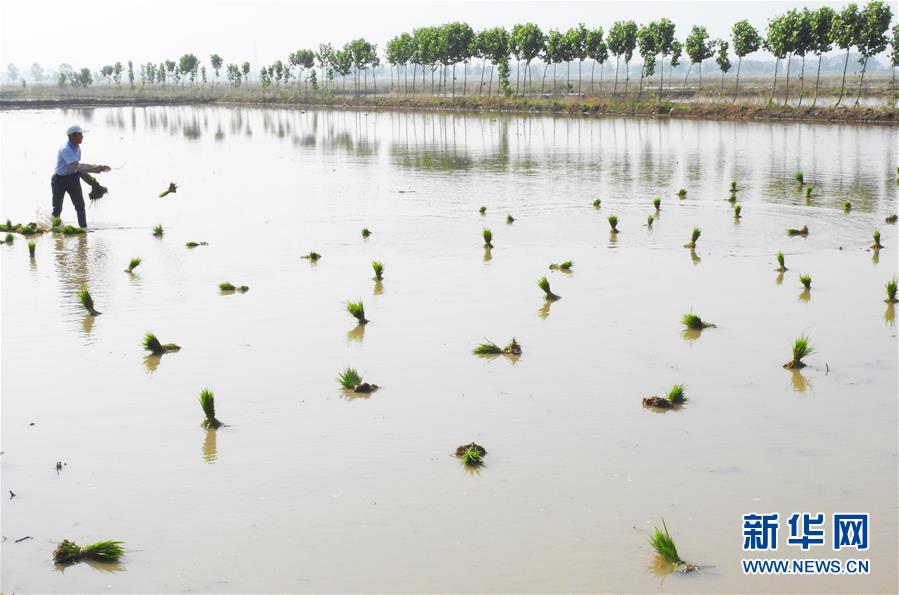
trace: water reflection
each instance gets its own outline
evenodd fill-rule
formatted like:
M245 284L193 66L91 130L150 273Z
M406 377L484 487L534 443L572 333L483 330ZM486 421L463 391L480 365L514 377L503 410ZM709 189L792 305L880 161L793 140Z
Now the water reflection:
M359 324L352 329L347 333L347 340L355 342L361 342L364 338L366 327L366 325Z
M891 327L895 326L895 307L893 303L888 303L888 304L883 317L886 323Z
M797 369L791 369L791 386L794 391L800 393L804 393L808 390L812 389L812 385L808 379Z
M217 430L213 429L206 429L204 439L202 446L203 461L210 464L215 462L217 458Z
M810 301L811 295L810 289L806 288L804 288L798 297L799 301L804 302L802 303L807 303Z
M144 357L143 361L144 365L149 373L153 373L157 370L160 363L162 359L162 355L155 354L151 354Z
M873 256L872 254L871 262L875 265L879 264L880 258L880 250L878 249L873 249Z
M546 300L542 306L538 310L538 316L544 319L548 318L552 306L555 302L555 300Z
M702 329L685 328L681 331L681 335L683 339L689 343L694 342L700 338L702 334Z
M492 259L492 249L489 247L484 247L483 261L486 262L490 262Z
M382 295L384 290L383 283L383 281L379 279L375 279L373 291L374 296L375 295Z
M784 277L784 271L779 271L776 277L776 283L778 286L782 285Z
M85 559L80 561L66 564L54 564L54 567L59 573L64 574L66 570L70 567L81 564L87 565L98 572L110 574L127 571L127 567L123 564L119 562L115 563L103 562L89 559Z
M695 248L690 248L690 254L691 260L694 265L697 265L701 263L701 259L698 255L695 250Z
M84 334L89 336L91 333L97 316L88 315L83 318L82 323L82 330Z

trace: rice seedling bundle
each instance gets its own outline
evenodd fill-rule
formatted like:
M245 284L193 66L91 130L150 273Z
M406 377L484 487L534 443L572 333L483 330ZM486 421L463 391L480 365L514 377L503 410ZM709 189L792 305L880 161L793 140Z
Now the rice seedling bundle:
M473 442L468 444L458 446L454 454L462 461L464 465L472 467L481 467L484 463L484 458L487 453L485 448Z
M223 425L216 417L215 412L215 402L214 393L207 389L203 389L200 394L198 399L205 416L203 423L204 427L215 429Z
M36 246L36 242L33 240L29 240L27 246L28 246L29 256L33 258L35 255Z
M799 369L804 367L807 365L801 360L815 352L815 348L809 341L808 337L804 334L795 340L792 349L792 359L783 366L784 368L791 369Z
M142 343L145 349L156 355L161 355L167 353L180 351L181 347L175 344L162 344L155 335L154 333L147 331L144 336Z
M360 325L365 325L370 321L365 318L364 304L361 299L357 301L348 301L345 306L346 311L356 319Z
M619 231L617 228L618 221L618 217L615 215L611 215L608 217L608 221L610 225L612 233L618 233Z
M703 321L700 316L691 312L691 313L684 314L681 321L687 328L695 330L701 330L707 328L715 327L717 325Z
M650 544L653 549L658 555L671 564L678 570L682 572L691 572L697 570L697 567L682 560L678 552L672 537L671 537L664 519L662 519L663 531L656 527L650 537Z
M162 237L164 233L163 225L159 224L154 227L152 231L152 235L158 237Z
M126 267L126 272L130 273L142 263L142 259L138 257L130 259L128 266Z
M382 280L383 278L384 265L378 261L372 261L372 267L374 271L375 275L375 279Z
M484 246L486 248L493 248L492 240L493 234L492 236L492 231L488 228L484 228L482 234L485 243Z
M94 316L100 315L101 313L95 309L93 300L86 284L83 284L77 293L77 295L83 307L88 311L89 315Z
M538 281L537 284L540 289L544 291L546 301L554 301L560 299L560 296L556 295L551 291L550 284L546 276L542 276Z
M105 541L99 542L82 547L71 541L67 540L63 540L53 551L53 559L56 564L71 564L86 559L112 563L118 562L125 552L122 546L125 543L121 541Z

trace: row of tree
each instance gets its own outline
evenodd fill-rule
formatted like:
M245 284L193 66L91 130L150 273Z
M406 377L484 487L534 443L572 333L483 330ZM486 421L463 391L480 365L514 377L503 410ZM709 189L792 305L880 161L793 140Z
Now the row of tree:
M564 31L553 29L545 32L533 23L517 24L510 30L498 27L475 31L464 21L419 28L390 39L383 54L389 67L392 88L408 93L426 89L429 74L431 94L456 95L456 68L463 66L462 95L468 88L468 63L481 60L479 93L494 94L494 71L498 75L497 94L534 94L533 63L543 64L539 93L546 93L546 74L553 67L552 90L557 92L558 65L565 64L565 92L581 92L583 62L590 61L590 92L595 92L594 77L597 64L600 69L600 89L602 93L603 69L613 55L616 63L612 95L619 93L619 68L624 63L623 93L627 96L630 83L630 64L636 52L642 59L638 96L644 95L644 81L658 74L658 98L664 95L666 59L669 79L683 58L690 62L683 84L683 91L696 65L702 91L702 64L713 57L723 77L731 68L731 51L737 58L734 100L739 92L739 78L744 56L764 50L775 58L771 99L775 97L781 60L787 59L785 104L789 98L790 68L795 57L801 58L800 105L804 95L805 57L813 53L818 59L813 106L817 100L822 55L836 48L846 51L838 105L843 99L850 50L854 48L860 56L861 70L856 104L860 101L868 59L892 47L890 58L895 83L895 69L899 64L899 24L887 35L893 15L890 6L881 0L872 0L862 8L852 3L837 11L827 6L814 10L794 9L770 19L763 34L745 19L733 24L730 40L711 38L704 26L693 26L682 42L677 37L675 24L666 18L639 25L631 20L615 22L606 32L601 26L589 30L583 23ZM302 49L259 69L258 80L263 88L287 86L332 87L338 76L344 83L352 75L354 91L368 92L368 73L371 69L372 89L377 92L375 72L381 62L377 46L360 37L337 49L330 44L320 44L317 50ZM207 82L207 71L194 54L185 54L177 61L144 64L139 67L140 85ZM217 83L223 67L230 85L237 86L249 82L250 62L224 64L222 57L213 53L209 62ZM89 69L59 73L59 83L84 86L93 83ZM102 67L99 73L104 82L120 84L125 67L118 62ZM128 83L136 84L132 62L127 62ZM571 66L577 64L577 88L570 83ZM510 62L518 64L513 88Z

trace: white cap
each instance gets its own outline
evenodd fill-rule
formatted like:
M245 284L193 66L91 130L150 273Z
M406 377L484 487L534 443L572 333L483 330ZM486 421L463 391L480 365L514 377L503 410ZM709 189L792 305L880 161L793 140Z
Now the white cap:
M73 134L80 133L82 134L87 132L87 130L82 129L80 125L72 125L74 126L70 126L67 130L67 136L69 136Z

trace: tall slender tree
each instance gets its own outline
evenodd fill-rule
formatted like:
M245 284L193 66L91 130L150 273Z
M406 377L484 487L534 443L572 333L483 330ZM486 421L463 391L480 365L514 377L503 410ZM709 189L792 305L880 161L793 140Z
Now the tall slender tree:
M729 43L723 39L717 39L715 43L717 49L716 62L718 65L722 75L721 80L721 89L724 90L725 79L725 75L730 69L732 65L731 64L728 53L729 47Z
M602 88L602 73L605 61L608 59L608 48L603 38L604 31L602 27L597 27L587 33L587 53L592 62L591 67L591 95L594 91L594 72L596 63L599 62L601 67L600 78L600 91Z
M640 27L637 34L638 50L643 60L643 65L641 69L640 87L638 93L638 98L642 96L643 80L654 75L655 59L656 54L659 52L658 45L658 37L657 24L654 20Z
M862 93L864 79L869 58L886 50L889 39L886 34L892 18L892 10L888 4L879 0L873 0L868 2L860 14L859 36L856 42L856 46L861 56L859 60L862 65L862 68L855 105L859 105Z
M744 19L734 24L732 28L732 37L735 55L738 57L738 66L736 76L736 83L733 102L736 102L739 90L739 79L741 66L743 58L747 55L757 51L761 48L762 40L757 29Z
M890 55L891 77L891 83L893 102L895 105L896 97L896 83L895 81L896 69L899 64L899 24L892 26L890 42L891 50Z
M213 69L215 77L215 82L217 83L219 78L219 74L223 64L223 60L221 56L215 53L210 56L210 64Z
M714 42L710 40L705 26L694 25L686 39L685 50L691 62L684 83L684 91L685 93L686 83L693 66L699 63L699 93L702 89L702 64L704 60L711 58L714 54Z
M656 23L657 47L661 58L659 88L659 100L661 100L663 94L664 74L665 58L673 53L676 43L680 45L675 38L675 25L670 19L662 18Z
M814 107L817 101L819 88L821 66L823 54L830 51L832 47L831 32L835 15L835 11L828 6L824 6L810 13L811 47L811 51L815 53L817 57L817 66L814 97L812 106Z
M615 76L613 90L613 95L617 94L617 88L620 59L625 52L626 25L624 21L616 21L609 30L608 41L608 49L612 54L616 56L616 61Z
M814 40L813 31L813 18L814 12L804 7L799 14L799 18L793 31L793 38L794 54L801 56L800 91L798 105L801 107L804 93L805 69L806 53L813 51Z
M848 65L849 53L851 47L856 44L860 36L860 15L856 3L850 3L834 15L831 31L831 40L838 47L846 50L840 92L836 105L839 106L844 95L845 87L845 78Z
M785 29L785 20L782 15L769 20L764 43L765 49L775 57L774 77L771 97L769 99L769 103L773 102L776 94L778 68L780 62L787 54L787 33Z
M514 25L511 35L511 41L512 49L516 56L517 60L525 62L525 75L523 85L525 92L529 73L531 61L538 56L543 49L544 45L544 34L538 26L532 23Z

